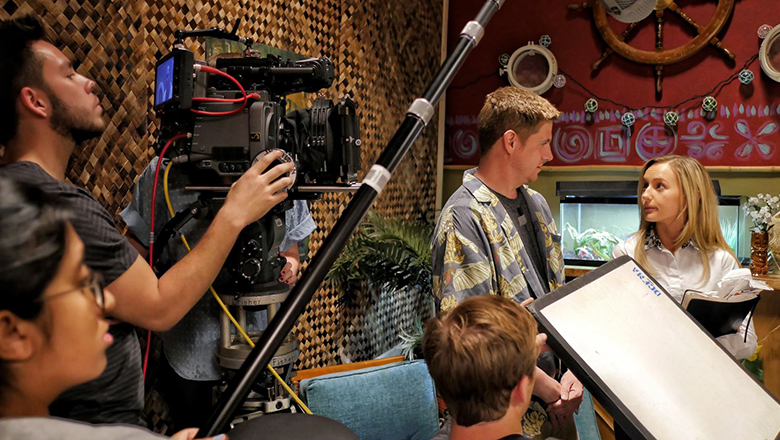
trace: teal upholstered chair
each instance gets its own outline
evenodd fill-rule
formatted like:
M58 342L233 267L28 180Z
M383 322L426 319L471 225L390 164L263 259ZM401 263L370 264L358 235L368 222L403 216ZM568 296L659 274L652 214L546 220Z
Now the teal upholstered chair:
M423 361L418 360L398 363L327 375L301 380L300 385L300 393L313 413L335 420L347 426L362 440L430 440L438 429L438 409L434 384Z

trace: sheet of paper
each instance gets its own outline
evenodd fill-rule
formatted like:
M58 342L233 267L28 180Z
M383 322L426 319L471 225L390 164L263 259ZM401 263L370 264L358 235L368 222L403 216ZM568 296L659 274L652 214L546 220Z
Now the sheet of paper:
M628 262L581 288L542 308L540 312L571 348L650 432L659 440L693 440L776 439L780 430L780 405L727 355L715 342L681 311L677 304L649 279L634 262Z

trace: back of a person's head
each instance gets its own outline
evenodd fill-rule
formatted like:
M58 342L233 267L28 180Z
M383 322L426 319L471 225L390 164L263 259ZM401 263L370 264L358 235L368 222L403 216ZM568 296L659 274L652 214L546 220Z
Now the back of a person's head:
M42 71L42 61L37 58L32 49L32 42L44 39L44 28L38 17L27 15L0 23L0 145L4 145L16 135L19 116L16 107L17 99L23 87L28 86L43 86Z
M42 307L39 300L45 288L55 276L65 252L66 234L66 224L69 217L69 211L39 188L25 184L0 176L0 259L0 310L9 310L23 319L34 319L40 312Z
M516 87L507 86L499 89L487 95L485 102L479 114L478 133L481 154L485 155L507 130L514 130L524 143L532 135L538 131L542 123L555 120L560 116L560 112L546 99L532 92Z
M20 318L33 321L40 315L43 307L41 299L45 289L55 277L66 250L66 240L67 220L70 216L69 211L37 187L21 184L0 175L0 239L0 311L9 311ZM11 380L4 361L0 358L0 392Z
M437 388L457 424L466 427L479 423L495 421L504 416L508 409L512 392L524 376L532 379L538 354L536 342L536 324L529 312L512 300L497 296L475 296L465 300L452 311L428 321L423 341L423 351L428 368Z

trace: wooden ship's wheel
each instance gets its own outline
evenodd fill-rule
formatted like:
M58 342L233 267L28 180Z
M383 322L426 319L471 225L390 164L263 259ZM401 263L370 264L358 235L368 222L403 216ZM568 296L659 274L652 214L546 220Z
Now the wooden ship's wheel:
M597 70L603 61L615 53L633 62L655 66L656 92L659 96L662 92L663 66L676 63L686 59L697 53L707 45L711 45L717 48L731 60L735 58L734 54L723 46L717 36L724 26L733 11L735 0L718 0L717 8L710 22L703 26L698 23L690 17L672 0L657 0L654 10L655 24L655 51L650 51L637 49L626 42L639 23L630 23L624 31L619 34L610 26L605 8L600 0L589 0L585 3L571 4L567 7L572 10L591 8L593 13L595 24L602 37L609 47L603 52L601 56L592 66L592 70ZM697 35L688 42L675 48L664 48L664 24L666 11L678 16L686 23L695 29Z

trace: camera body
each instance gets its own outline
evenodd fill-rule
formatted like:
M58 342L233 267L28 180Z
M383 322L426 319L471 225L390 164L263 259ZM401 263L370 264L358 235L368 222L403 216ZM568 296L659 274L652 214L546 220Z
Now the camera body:
M288 95L300 92L316 92L333 84L334 66L326 57L289 61L273 55L262 57L248 49L241 54L217 58L213 67L196 60L192 52L178 45L156 63L154 107L160 120L158 155L164 142L181 133L191 133L190 137L182 138L169 146L166 155L187 174L190 188L201 191L201 198L209 199L212 213L217 210L226 189L264 155L275 150L285 151L279 162L293 162L296 168L289 174L294 182L288 189L288 200L277 206L265 217L242 231L223 269L230 275L229 291L249 293L270 292L281 289L278 278L285 261L279 254L279 246L284 235L284 211L292 207L291 200L316 198L324 192L341 187L354 187L360 167L360 131L356 103L349 97L335 103L320 96L311 107L288 111Z
M355 183L360 165L360 131L356 103L349 97L335 103L319 96L311 107L288 112L287 95L299 92L316 92L331 85L334 78L333 64L326 58L312 58L296 61L288 61L272 55L259 57L248 51L239 58L217 58L216 68L233 79L200 69L201 63L195 61L193 53L184 49L176 48L156 63L155 108L160 119L160 139L168 139L179 133L192 133L192 138L179 140L172 148L176 151L175 162L187 164L199 185L222 185L239 177L257 160L271 150L280 149L286 152L284 161L293 161L295 165L293 193L304 187L351 185ZM252 96L245 103L240 100L245 95Z

